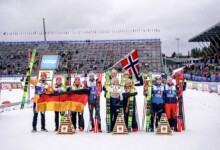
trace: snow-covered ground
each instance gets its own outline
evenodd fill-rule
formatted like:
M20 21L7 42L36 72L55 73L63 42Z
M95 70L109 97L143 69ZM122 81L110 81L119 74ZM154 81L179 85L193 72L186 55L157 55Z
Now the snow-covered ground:
M57 135L54 131L54 112L46 112L46 127L49 131L48 133L39 131L36 133L31 133L32 127L32 117L33 113L31 108L26 108L23 110L18 109L16 110L7 111L0 113L0 149L3 150L56 150L65 150L69 149L86 150L90 149L101 150L113 150L117 149L136 150L150 149L157 150L157 149L164 150L182 150L191 149L195 150L199 149L206 150L217 150L220 146L219 133L220 135L220 108L219 110L220 102L220 97L216 94L212 93L208 93L187 89L184 93L184 101L186 117L186 131L179 133L175 133L171 136L165 136L157 135L154 133L147 133L143 131L139 131L136 133L131 133L128 135L112 135L111 133L107 133L105 129L105 100L102 92L101 99L101 112L103 133L87 133L86 131L82 132L77 131L74 135ZM137 97L139 116L140 124L141 124L144 99L142 95L142 87L138 87L137 89L139 93ZM88 122L88 109L86 105L85 110L85 127L87 130ZM38 123L38 130L40 130L40 116L39 114Z

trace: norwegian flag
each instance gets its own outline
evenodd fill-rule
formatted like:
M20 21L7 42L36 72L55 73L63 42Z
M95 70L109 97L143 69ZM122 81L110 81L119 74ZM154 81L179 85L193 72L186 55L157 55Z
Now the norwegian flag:
M123 69L128 70L130 75L134 74L136 78L136 80L140 81L139 80L140 69L139 65L138 56L138 52L137 50L133 50L127 57L121 60L121 64Z

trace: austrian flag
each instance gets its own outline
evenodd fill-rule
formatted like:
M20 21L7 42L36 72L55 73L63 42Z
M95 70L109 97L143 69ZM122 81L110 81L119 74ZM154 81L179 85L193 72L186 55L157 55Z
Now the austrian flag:
M138 56L138 52L137 50L133 50L127 57L121 60L121 62L122 68L130 72L129 73L131 76L132 74L135 75L136 79L139 80L140 69L139 65Z

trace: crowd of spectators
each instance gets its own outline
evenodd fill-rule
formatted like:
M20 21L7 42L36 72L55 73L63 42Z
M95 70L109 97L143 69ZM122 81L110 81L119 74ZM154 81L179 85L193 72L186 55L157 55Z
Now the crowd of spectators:
M185 66L184 70L185 74L191 75L190 76L189 80L199 80L201 79L196 77L203 77L204 80L209 81L217 81L219 80L220 72L220 56L219 54L211 57L208 57L195 61L194 64L189 65Z

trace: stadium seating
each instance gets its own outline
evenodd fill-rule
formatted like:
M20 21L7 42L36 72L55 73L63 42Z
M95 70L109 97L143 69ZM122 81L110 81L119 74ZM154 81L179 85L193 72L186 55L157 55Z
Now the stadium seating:
M160 39L138 39L134 40L104 40L94 41L90 40L80 41L59 41L37 42L8 42L0 43L0 75L24 74L25 70L28 66L28 59L27 57L28 53L28 49L37 48L36 60L40 60L40 52L61 52L66 50L70 52L69 60L71 64L72 70L76 70L80 73L84 70L92 70L96 72L100 70L104 71L110 67L134 49L138 50L139 57L139 61L142 71L144 72L147 70L162 71L162 67L161 44ZM62 58L60 59L59 68L56 73L64 73L64 70L62 66L64 59ZM37 74L37 66L40 63L36 63L34 66L33 74ZM115 67L120 69L120 63Z

